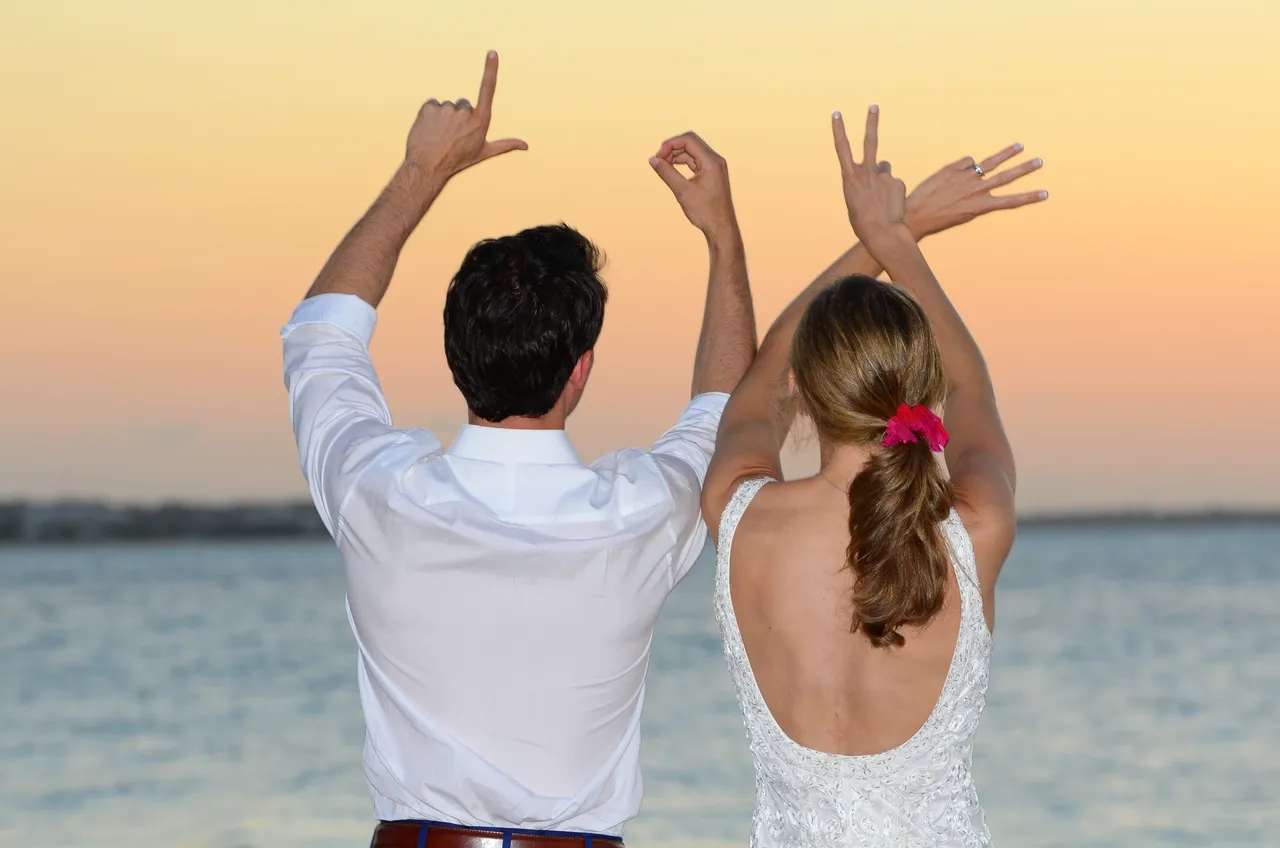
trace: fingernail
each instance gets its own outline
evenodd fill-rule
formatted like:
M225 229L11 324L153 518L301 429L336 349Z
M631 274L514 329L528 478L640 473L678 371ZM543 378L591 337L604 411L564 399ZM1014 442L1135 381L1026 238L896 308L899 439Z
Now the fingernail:
M870 106L870 112L874 114L878 113L879 109L878 105L874 104Z
M497 58L497 52L493 50L489 50L487 54L487 59L492 59Z
M649 164L656 169L659 161L657 157L651 157L649 160Z
M1013 146L1015 152L1020 152L1024 149L1022 143L1015 143Z
M1043 160L1040 158L1036 158L1033 162L1035 167L1041 167L1043 164Z
M1049 195L1047 191L1041 191L1039 194L1040 199L1043 200L1047 199Z
M832 115L833 119L838 120L842 119L842 115L840 111L835 111Z

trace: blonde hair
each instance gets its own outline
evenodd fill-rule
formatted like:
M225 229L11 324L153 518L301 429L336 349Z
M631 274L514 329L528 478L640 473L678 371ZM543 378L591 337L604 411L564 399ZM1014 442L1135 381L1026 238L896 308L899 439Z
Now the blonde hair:
M942 608L949 566L948 548L940 526L951 510L954 492L925 439L888 448L882 445L888 421L902 403L937 409L945 401L947 382L937 342L922 307L902 288L860 274L840 279L819 293L807 308L795 333L791 357L798 401L824 442L871 447L870 458L851 483L847 566L854 574L852 631L860 631L878 648L904 645L901 628L928 622Z

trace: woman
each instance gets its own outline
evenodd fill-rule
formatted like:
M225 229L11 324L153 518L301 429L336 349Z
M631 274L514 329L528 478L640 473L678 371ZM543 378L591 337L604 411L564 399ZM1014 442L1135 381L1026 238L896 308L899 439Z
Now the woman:
M991 844L970 772L973 737L985 699L990 653L994 585L1014 538L1014 463L980 351L918 250L903 185L877 157L878 109L871 107L861 163L855 162L838 112L833 128L850 220L860 244L813 283L777 320L725 412L703 496L706 524L718 530L717 613L756 763L757 797L752 846L922 846ZM989 171L1021 150L1016 145L978 166L970 158L947 167L918 190L968 198L950 208L949 226L988 211L1043 200L1042 191L1000 199L987 192L1039 166L1038 160L983 180ZM782 482L780 451L796 408L813 419L821 449L821 470L812 478ZM873 279L882 266L897 285ZM949 480L935 454L944 450Z

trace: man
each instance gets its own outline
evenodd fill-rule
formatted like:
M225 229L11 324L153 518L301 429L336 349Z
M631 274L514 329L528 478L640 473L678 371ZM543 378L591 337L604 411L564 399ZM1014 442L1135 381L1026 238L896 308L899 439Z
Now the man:
M467 254L446 295L444 318L447 362L469 408L469 421L448 450L428 431L395 429L367 351L377 312L404 244L450 179L487 158L527 148L522 140L487 140L498 66L497 54L489 53L477 103L427 101L410 130L404 162L374 204L340 244L283 331L285 378L302 467L317 509L340 549L346 573L348 612L359 650L358 678L367 728L364 763L378 819L374 846L530 846L551 841L564 848L618 839L640 806L639 725L651 635L663 601L705 546L698 500L725 402L755 356L756 334L741 240L723 161L692 134L666 142L651 164L674 191L685 213L706 236L712 266L689 403L678 421L650 450L619 450L588 466L579 461L563 431L588 382L606 301L597 249L569 227L540 227L478 244ZM687 181L674 167L679 163L695 171Z

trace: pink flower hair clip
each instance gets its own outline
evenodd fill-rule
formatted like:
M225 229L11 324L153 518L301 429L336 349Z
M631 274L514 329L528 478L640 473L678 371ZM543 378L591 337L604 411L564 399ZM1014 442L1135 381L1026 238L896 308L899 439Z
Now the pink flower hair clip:
M935 452L941 451L949 441L949 436L940 418L930 409L922 405L910 406L904 403L898 407L896 414L886 422L886 434L882 442L885 447L918 442L918 435L924 437L931 450Z

